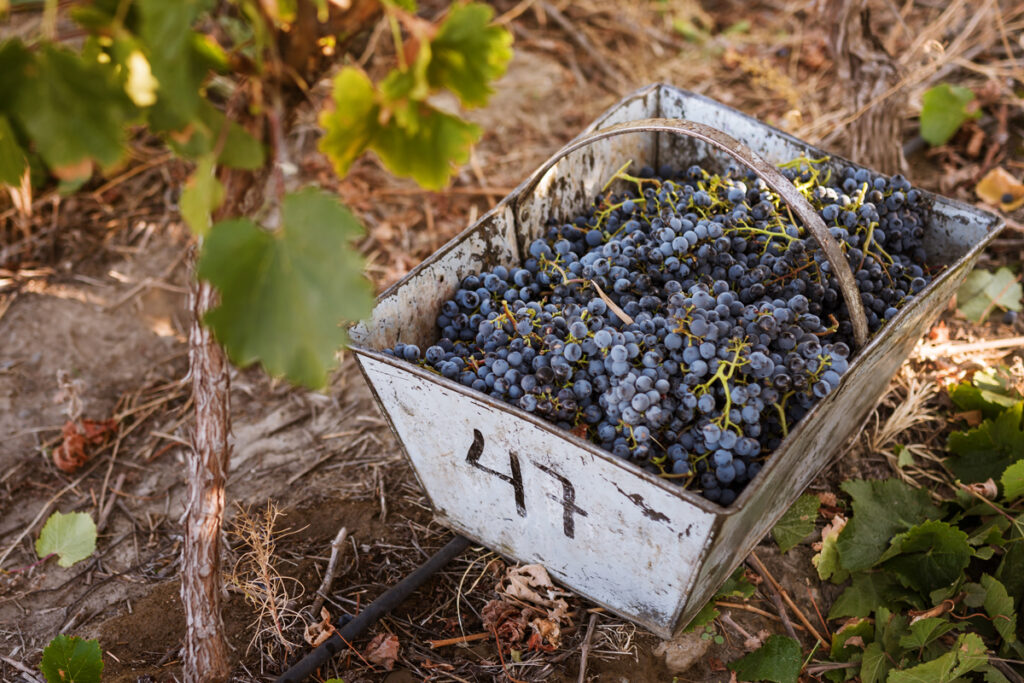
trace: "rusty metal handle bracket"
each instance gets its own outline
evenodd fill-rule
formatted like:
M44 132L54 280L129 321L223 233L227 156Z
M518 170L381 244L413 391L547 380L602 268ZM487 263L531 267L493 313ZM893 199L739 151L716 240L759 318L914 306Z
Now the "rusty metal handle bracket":
M714 128L697 122L677 119L649 118L614 125L582 135L567 144L544 163L529 179L516 200L516 215L523 201L531 195L546 173L570 153L604 139L630 133L662 132L690 137L701 140L722 151L749 168L780 196L809 231L823 251L837 280L843 297L850 313L855 344L859 347L865 345L868 335L868 326L860 294L852 271L840 247L814 208L779 170L741 142Z

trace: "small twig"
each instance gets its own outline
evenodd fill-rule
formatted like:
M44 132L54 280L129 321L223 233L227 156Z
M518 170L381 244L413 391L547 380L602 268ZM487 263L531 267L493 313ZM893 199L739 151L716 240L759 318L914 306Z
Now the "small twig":
M496 642L496 647L504 673L511 683L527 683L522 681L513 677L508 668L503 656L500 639L497 632L496 628L492 625L492 634Z
M809 587L805 587L808 593L808 596L811 601L819 620L823 627L824 633L828 638L832 637L826 620L823 616Z
M35 673L34 671L26 667L22 664L1 654L0 656L0 660L19 671L31 680L39 683L43 683L43 678Z
M97 522L97 534L102 533L110 515L116 499L116 495L112 495L106 500L106 505L102 508L99 520ZM112 489L120 491L122 489L127 473L121 472L118 476Z
M578 679L578 683L584 683L588 658L590 651L593 635L599 614L593 613L590 617L586 634L581 650L581 661Z
M595 288L599 296L618 318L627 324L633 324L634 320L627 314L607 295L603 291L596 281L590 280L590 284Z
M784 622L784 620L777 615L750 605L720 601L715 603L715 607L735 609L754 613L777 622ZM806 631L804 627L790 623L791 627L797 630Z
M831 648L830 644L818 633L804 613L799 609L782 586L778 583L758 557L753 551L749 556L757 566L759 573L763 576L768 579L771 585L777 592L794 613L807 630L826 648Z
M491 633L487 632L454 637L445 639L427 641L431 648L435 649L437 648L484 640L491 637Z
M816 664L809 666L805 669L805 673L814 676L821 673L848 668L852 668L860 666L860 661L858 660L851 662L831 662Z
M331 553L325 573L312 607L312 612L315 618L319 615L325 599L330 590L338 569L339 560L348 534L347 527L343 526L340 530L331 544Z
M756 640L756 637L752 635L739 624L728 614L722 614L719 618L724 623L740 634L741 637L746 641Z
M1024 336L1006 338L967 343L955 342L933 345L928 344L921 346L920 355L926 358L937 358L941 356L1007 348L1016 348L1024 346Z

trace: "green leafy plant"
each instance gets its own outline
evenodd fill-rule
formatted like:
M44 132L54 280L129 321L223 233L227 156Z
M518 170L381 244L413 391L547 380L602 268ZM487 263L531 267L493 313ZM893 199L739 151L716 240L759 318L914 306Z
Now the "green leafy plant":
M85 640L76 636L67 636L62 634L55 637L44 649L40 667L48 683L100 683L103 666L102 655L98 640Z
M720 614L720 610L716 606L716 601L727 598L736 598L745 599L751 597L756 590L756 586L747 580L744 568L740 566L730 576L719 589L714 597L704 606L684 629L684 633L694 632L698 629L705 629L701 637L709 633L713 636L716 632L714 628L707 628Z
M737 679L741 681L770 681L774 683L796 683L802 666L803 658L799 642L787 636L771 635L760 648L729 664L728 668L736 673Z
M920 134L930 144L934 146L942 145L949 141L966 121L980 117L981 113L974 105L975 95L969 88L946 83L942 83L927 90L922 97L922 110L920 116Z
M815 528L815 523L821 504L819 498L812 494L804 494L792 505L772 529L772 534L781 551L785 553L805 539Z
M309 88L328 68L326 52L342 56L350 31L339 36L330 19L358 6L372 18L381 13L391 28L396 65L379 83L349 65L337 74L333 96L320 117L326 131L320 147L342 176L360 154L371 149L389 169L433 189L444 185L482 132L456 113L438 109L436 96L447 91L466 107L483 106L511 57L511 33L492 23L493 9L482 3L454 2L433 22L417 16L415 0L355 0L343 3L303 0L278 3L255 0L75 0L37 4L44 15L39 34L0 40L0 182L29 207L33 188L53 186L70 193L93 179L120 170L128 158L129 139L141 133L158 136L174 154L195 168L181 189L180 213L197 238L199 279L192 286L195 320L189 337L197 446L189 452L189 478L182 565L182 594L193 613L184 648L186 681L224 681L229 674L227 648L219 626L219 532L230 426L226 353L239 367L260 362L269 373L312 388L324 387L338 348L346 342L344 326L369 314L373 294L352 241L363 232L356 219L334 198L302 186L289 152L287 105L308 98ZM74 533L52 541L47 533L38 551L59 553L62 565L83 552ZM69 40L56 30L76 24Z
M67 568L90 556L96 549L97 528L91 517L87 513L75 512L64 514L58 511L52 514L44 525L34 547L41 559L57 554L59 566Z
M971 272L960 287L957 296L959 310L969 320L976 323L983 323L994 310L999 309L1021 312L1024 291L1015 274L1008 267L1002 267L994 272L979 268Z

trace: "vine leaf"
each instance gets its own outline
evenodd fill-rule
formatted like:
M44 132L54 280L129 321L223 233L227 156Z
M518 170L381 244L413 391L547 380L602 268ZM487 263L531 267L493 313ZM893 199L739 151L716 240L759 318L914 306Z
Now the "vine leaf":
M909 628L909 632L902 636L899 641L900 646L907 649L916 649L923 648L947 633L956 629L956 625L941 617L928 617L912 623Z
M59 169L71 167L91 159L103 165L113 164L121 157L124 147L126 124L137 114L134 106L117 80L111 68L96 61L88 61L69 50L44 43L33 56L33 60L25 68L27 76L15 92L14 112L21 127L28 132L44 161L60 175Z
M5 184L15 186L19 183L26 167L27 161L24 151L18 143L14 132L5 116L0 115L0 184Z
M198 276L210 281L220 291L221 303L204 318L235 364L241 367L259 361L271 375L284 376L294 382L314 388L323 387L337 351L348 339L342 321L356 321L370 312L373 300L370 284L362 275L362 260L349 241L363 233L358 220L333 197L313 189L287 195L281 207L281 228L271 233L246 218L215 223L203 245L198 266Z
M965 380L948 391L950 398L961 411L979 410L985 418L991 419L996 417L1023 397L1012 386L1013 379L1004 368L992 368L988 370L976 372L969 382Z
M161 0L138 0L135 5L139 18L138 33L141 45L145 46L147 55L158 90L158 99L150 115L150 124L156 131L181 129L196 117L202 99L200 88L209 72L210 64L195 46L197 35L192 27L199 13L207 3L191 0L168 2Z
M369 145L373 137L380 109L376 101L375 89L368 76L357 67L344 67L335 78L332 97L333 110L325 110L320 114L319 122L325 133L319 144L320 150L330 158L339 177L344 177L352 164Z
M1022 428L1022 413L1024 413L1024 401L1019 401L994 419L986 420L979 426L964 432L952 432L947 441L947 449L954 455L946 461L953 473L963 481L968 483L1000 478L1009 466L1018 460L1024 451L1024 428Z
M364 72L349 66L336 76L333 93L334 109L322 113L320 122L326 131L319 148L331 159L339 176L345 175L356 158L368 148L374 150L391 173L412 178L427 189L439 189L445 185L454 169L452 164L461 164L468 160L470 146L479 138L481 131L478 127L452 115L444 113L425 103L411 100L402 105L389 101L387 121L381 122L384 96L378 93Z
M42 558L57 553L59 566L67 568L86 558L93 553L96 547L97 529L91 517L87 513L75 512L64 514L58 511L52 514L44 525L35 546L37 554Z
M457 95L466 107L483 106L493 91L487 84L503 75L512 56L512 34L501 26L490 25L494 14L494 9L480 2L466 5L454 5L441 25L430 44L432 55L427 71L427 78L434 88L448 88Z
M1006 501L1010 502L1024 495L1024 458L1009 466L1004 472L1001 478L1001 483L1003 487L1003 496Z
M1016 641L1017 616L1014 609L1014 599L1009 594L1005 586L998 580L985 573L981 578L980 583L985 592L983 604L985 610L999 634L1007 644Z
M884 681L889 669L889 663L885 652L880 644L876 642L871 642L866 647L863 654L861 662L860 675L862 683L881 683Z
M994 272L981 268L971 271L957 292L958 308L965 317L976 323L982 323L996 307L1019 312L1023 309L1021 302L1024 292L1014 273L1008 267L1002 267Z
M780 635L772 635L760 648L729 664L728 668L736 673L739 681L770 681L774 683L797 683L802 664L801 647L795 639Z
M815 521L821 504L819 498L812 494L803 494L789 509L776 524L772 530L772 535L779 547L781 552L785 553L790 549L798 544L815 530Z
M192 176L187 180L179 202L181 214L193 233L199 236L205 236L209 231L212 224L211 213L222 203L224 196L224 187L215 176L215 161L212 154L201 157Z
M891 546L880 559L885 569L894 572L900 579L904 586L928 593L952 584L967 566L973 553L968 542L968 535L959 528L939 520L929 520L913 527L907 531L894 537Z
M975 95L969 88L943 83L926 90L922 98L922 109L920 117L920 134L930 144L934 146L942 145L949 141L966 120L979 118L982 112L972 105Z
M890 672L886 683L951 683L965 674L979 669L987 665L988 659L985 645L980 636L975 633L968 633L959 635L953 648L936 658L908 669Z
M40 668L48 683L100 683L103 666L102 655L98 640L85 640L76 636L69 637L62 634L54 638L43 651Z
M853 571L867 569L875 564L887 549L893 536L929 519L937 518L940 511L932 504L927 491L913 488L899 480L891 479L883 481L855 480L843 483L841 488L852 497L853 516L840 533L837 543L842 568Z

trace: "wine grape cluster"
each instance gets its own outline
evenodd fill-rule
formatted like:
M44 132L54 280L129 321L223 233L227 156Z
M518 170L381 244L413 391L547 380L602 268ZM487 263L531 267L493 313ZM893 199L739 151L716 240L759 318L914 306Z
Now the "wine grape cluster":
M728 506L796 423L819 401L837 388L849 364L853 328L831 267L815 241L763 181L744 171L727 170L719 174L694 165L686 170L643 168L634 176L621 169L587 210L568 224L552 222L529 247L520 267L499 267L466 277L436 317L441 339L427 348L401 343L387 351L586 437L604 449ZM841 246L856 279L871 331L877 330L929 282L922 243L926 203L902 176L881 177L853 168L833 175L825 161L801 158L780 167L815 208Z

